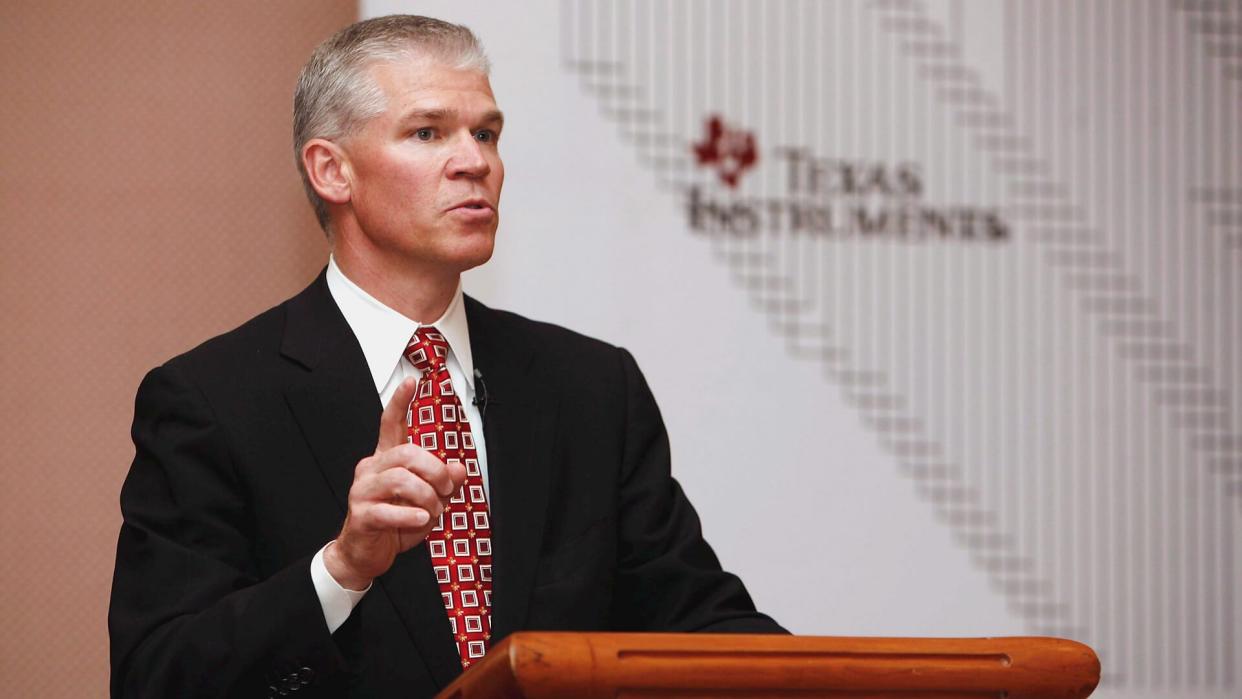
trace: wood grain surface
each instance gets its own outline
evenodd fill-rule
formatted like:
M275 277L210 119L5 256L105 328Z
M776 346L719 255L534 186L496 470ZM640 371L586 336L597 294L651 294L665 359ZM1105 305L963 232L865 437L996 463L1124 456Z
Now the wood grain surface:
M814 637L742 635L524 632L512 635L492 650L484 660L440 694L441 699L472 699L476 697L602 698L607 697L892 697L1049 698L1066 699L1090 696L1099 681L1100 666L1094 650L1080 643L1059 638L1027 637L961 639Z

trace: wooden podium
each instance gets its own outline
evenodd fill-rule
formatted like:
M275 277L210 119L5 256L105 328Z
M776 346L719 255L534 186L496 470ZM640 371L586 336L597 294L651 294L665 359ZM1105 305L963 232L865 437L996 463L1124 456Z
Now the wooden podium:
M1099 681L1100 666L1094 651L1086 645L1063 639L1035 637L960 639L813 637L755 635L522 632L507 638L437 696L441 699L473 699L477 698L584 699L627 697L692 699L757 697L908 698L921 697L979 699L1087 698Z

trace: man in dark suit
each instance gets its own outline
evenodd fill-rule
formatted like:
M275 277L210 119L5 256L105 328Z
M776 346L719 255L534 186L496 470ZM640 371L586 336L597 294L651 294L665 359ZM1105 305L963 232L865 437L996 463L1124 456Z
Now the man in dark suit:
M424 18L392 17L356 23L320 45L303 71L295 100L295 143L306 188L334 250L324 273L296 297L148 373L137 393L133 434L137 454L120 496L123 514L110 616L113 696L427 696L442 688L492 644L521 629L781 632L774 621L756 611L739 579L723 571L701 534L697 516L670 474L667 438L654 401L633 359L623 350L562 329L484 307L461 293L459 274L491 257L504 170L496 147L503 121L489 86L486 61L469 29ZM442 440L423 441L419 424Z

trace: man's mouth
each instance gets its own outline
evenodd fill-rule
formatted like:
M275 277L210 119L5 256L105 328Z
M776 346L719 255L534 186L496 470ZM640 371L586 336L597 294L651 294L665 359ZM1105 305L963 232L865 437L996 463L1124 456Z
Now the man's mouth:
M485 198L472 198L460 202L448 209L446 215L453 217L457 221L470 225L493 225L497 219L497 214L494 208Z
M493 208L491 206L486 200L480 199L469 199L454 206L452 209L483 210L489 210Z

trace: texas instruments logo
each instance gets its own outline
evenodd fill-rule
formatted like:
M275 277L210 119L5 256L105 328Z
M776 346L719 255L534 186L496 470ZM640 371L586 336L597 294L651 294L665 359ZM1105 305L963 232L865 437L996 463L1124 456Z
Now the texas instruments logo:
M758 154L753 133L728 127L718 115L713 115L707 121L704 141L693 147L699 165L715 168L722 182L731 188L736 188L740 175L754 166L758 158Z
M935 203L925 200L927 184L919 162L821 156L803 145L774 147L764 165L779 169L764 173L765 195L749 196L738 191L741 176L757 167L759 156L754 133L728 125L719 114L707 117L703 142L691 144L699 167L714 169L725 189L694 184L686 188L688 222L692 230L709 235L724 236L789 235L838 239L863 238L914 241L951 240L974 242L1000 242L1011 237L1010 227L996 208ZM783 180L783 192L771 195L772 185Z

